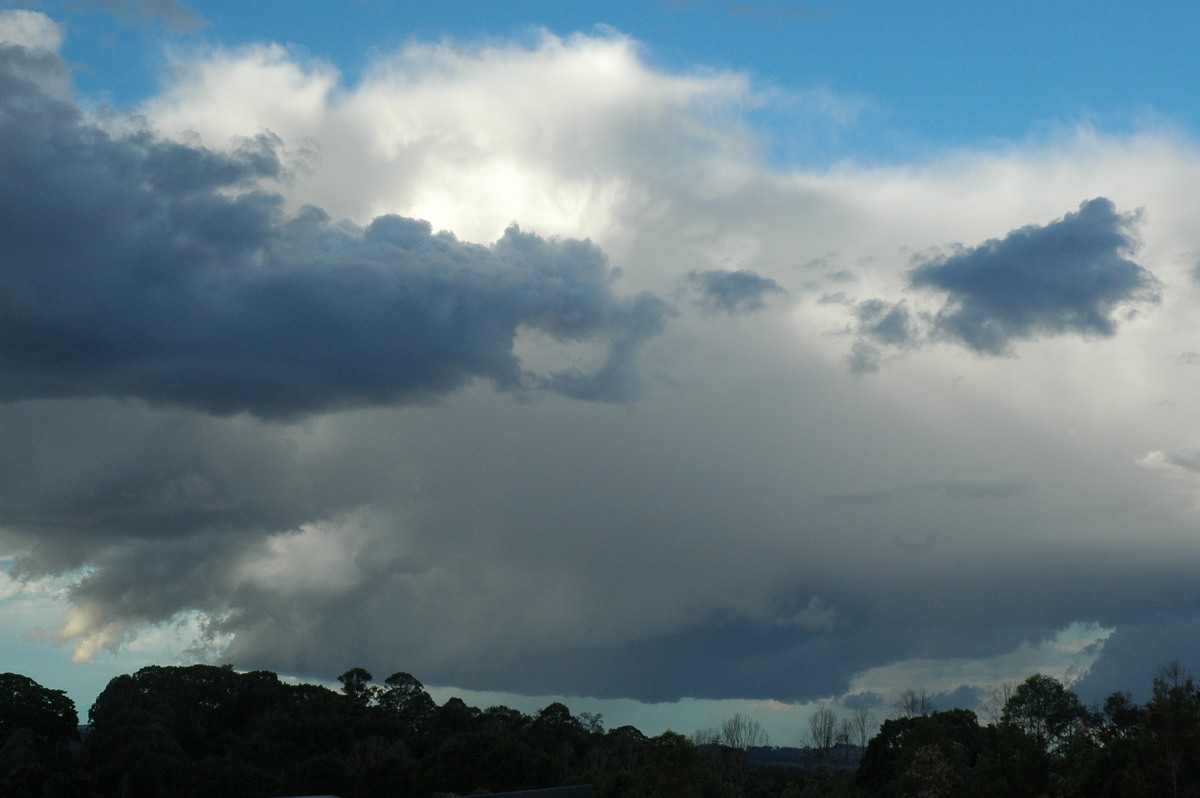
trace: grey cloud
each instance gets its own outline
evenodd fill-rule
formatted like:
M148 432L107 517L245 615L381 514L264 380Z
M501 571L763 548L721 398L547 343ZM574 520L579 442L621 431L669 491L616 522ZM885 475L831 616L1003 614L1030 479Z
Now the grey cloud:
M102 7L128 23L136 25L144 25L154 22L160 22L171 31L179 33L194 30L206 24L204 18L178 0L90 0L90 5Z
M1161 598L1156 616L1149 619L1130 619L1129 623L1119 625L1104 643L1099 656L1089 670L1074 687L1085 702L1098 706L1114 691L1132 692L1134 702L1144 702L1150 698L1153 679L1159 667L1176 660L1194 674L1200 670L1200 608L1176 603L1165 593Z
M889 489L881 489L829 495L826 500L833 504L851 505L889 502L912 496L932 495L941 498L964 499L1010 498L1029 489L1031 485L1023 480L1012 477L978 477L942 480Z
M825 296L818 300L819 304L831 304L838 303L852 305L855 322L854 332L856 339L845 361L851 373L859 375L873 374L879 371L885 358L883 346L903 349L917 345L923 336L920 326L903 301L892 303L879 299L870 299L855 304L842 294Z
M1005 237L922 262L909 275L911 287L945 292L949 296L933 322L938 333L983 354L1004 354L1014 341L1042 336L1070 334L1104 337L1116 334L1118 307L1126 303L1152 303L1158 300L1158 283L1150 273L1126 256L1137 247L1133 232L1134 216L1118 214L1113 203L1103 197L1081 203L1079 210L1043 226L1031 225L1011 232Z
M916 327L910 313L903 302L892 304L876 298L859 303L855 310L859 334L880 343L895 346L907 346L913 342L917 334Z
M844 693L854 672L913 659L1005 654L1080 619L1133 627L1162 612L1194 616L1196 559L1185 547L1195 521L1152 471L1109 461L1111 443L1063 438L1021 412L962 414L962 398L923 382L863 386L813 350L779 314L762 314L753 325L716 324L702 314L684 315L659 333L666 309L654 296L620 297L602 254L586 242L542 239L513 229L491 248L466 244L414 220L386 216L363 228L333 222L314 208L290 216L256 184L279 176L270 138L249 140L231 156L171 145L148 136L114 137L85 124L75 109L0 70L3 90L0 334L0 532L22 575L85 571L73 594L94 628L166 621L201 609L224 661L327 679L357 664L381 674L404 668L430 684L595 696L814 698ZM601 350L594 369L527 372L512 341L528 332ZM636 356L653 356L672 383L631 409L571 398L623 401L637 392ZM680 257L675 224L657 223L663 246L638 255L666 269ZM450 391L479 378L513 392L550 392L526 404L489 389ZM796 205L771 200L771 224L783 230ZM730 199L747 221L762 208L749 193ZM1126 664L1140 657L1136 644L1110 650ZM28 349L8 343L19 330Z
M840 703L852 711L881 709L887 706L886 702L882 696L872 691L864 691L845 696L842 698Z
M6 264L0 283L0 400L80 396L133 397L221 414L249 412L264 418L287 418L348 407L428 401L480 377L510 391L544 389L586 399L628 402L638 391L633 359L641 342L658 333L666 305L648 294L624 299L614 293L615 273L600 250L587 241L541 238L512 227L490 248L466 243L412 219L380 217L364 228L334 222L316 208L286 218L280 198L253 187L281 173L270 136L258 137L228 155L155 139L148 134L114 137L87 123L72 105L46 96L22 71L61 67L9 46L0 50L0 251ZM591 372L528 374L512 350L517 334L529 328L561 341L598 341L607 345L608 357Z
M975 711L986 696L984 690L967 685L963 685L952 691L937 693L930 696L932 703L938 710L943 711L959 708Z
M768 296L786 294L785 290L774 280L761 276L750 270L711 270L689 272L685 279L687 283L697 294L696 305L708 312L724 312L730 316L764 309Z
M860 340L855 342L850 352L846 357L845 361L852 374L862 375L875 373L880 370L883 353L879 348Z
M1192 473L1200 474L1200 453L1190 453L1164 452L1162 454L1163 462L1175 467L1185 470Z

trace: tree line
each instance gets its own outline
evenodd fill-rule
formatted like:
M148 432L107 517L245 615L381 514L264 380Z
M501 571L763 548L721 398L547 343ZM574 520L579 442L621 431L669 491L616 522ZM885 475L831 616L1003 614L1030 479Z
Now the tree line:
M803 756L790 759L770 746L756 721L738 713L716 729L696 731L690 739L671 731L650 738L631 725L605 729L602 717L554 703L531 715L501 705L479 710L454 697L439 706L413 675L399 671L377 684L370 673L357 667L339 676L341 690L283 681L269 671L238 672L227 666L152 666L113 679L90 708L82 736L75 707L66 694L18 674L0 674L0 795L4 798L270 798L274 796L328 794L352 798L428 798L592 783L597 798L734 798L1024 796L1123 798L1200 796L1200 688L1180 665L1160 668L1149 701L1137 705L1126 692L1113 693L1101 707L1087 708L1068 686L1041 674L1002 689L984 708L985 721L966 708L938 712L923 691L907 691L873 737L874 716L862 709L841 720L826 706L813 713Z

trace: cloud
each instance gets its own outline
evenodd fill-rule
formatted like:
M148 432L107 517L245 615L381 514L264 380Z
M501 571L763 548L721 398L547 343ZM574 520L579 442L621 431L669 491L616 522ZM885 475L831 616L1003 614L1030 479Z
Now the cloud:
M787 294L775 280L763 277L749 270L709 270L705 271L690 271L684 279L697 295L695 301L700 308L710 313L723 312L730 316L764 309L768 296Z
M995 659L1030 645L1005 676L1053 655L1036 644L1078 620L1120 627L1195 615L1194 498L1167 469L1138 467L1140 452L1194 452L1193 374L1170 355L1194 349L1197 148L1158 130L1118 137L1082 132L1043 144L961 153L925 163L802 171L774 166L741 110L762 101L743 74L652 69L629 38L608 34L477 45L418 43L375 60L348 86L333 67L270 44L181 54L162 92L129 114L95 118L37 81L67 71L50 53L8 52L0 187L4 392L0 410L0 536L15 579L61 574L75 582L58 636L82 659L135 644L155 625L185 620L225 662L327 678L359 664L379 674L408 669L429 683L560 695L822 699L858 689L884 695L937 672L936 693L989 684ZM1017 358L973 357L960 305L1005 345L1037 337ZM985 241L999 230L1017 230L1004 239L920 262L940 283L911 286L911 255L941 241ZM889 364L866 381L845 372L846 351L860 344ZM671 314L661 301L683 283L717 312ZM1123 322L1126 304L1152 287L1164 297L1153 313ZM1138 267L1126 267L1133 222L1112 208L1140 208ZM1021 227L1098 196L1112 198L1043 227ZM1079 256L1047 257L1056 238L1076 242ZM930 326L966 347L928 345ZM741 312L783 294L779 312ZM1000 289L1013 283L1032 295L1021 304ZM1039 253L1041 270L1012 254Z
M911 287L946 292L948 300L934 318L935 331L978 352L992 355L1008 352L1013 342L1041 336L1073 333L1091 337L1114 336L1117 326L1116 312L1123 306L1158 302L1159 286L1152 274L1125 256L1137 247L1132 230L1136 216L1118 214L1113 203L1104 197L1083 202L1078 210L1044 226L1030 225L978 246L923 260L909 275Z
M592 400L627 401L638 391L632 360L640 343L659 332L665 305L649 295L620 299L605 254L586 241L541 238L512 226L490 247L467 244L420 221L387 214L362 227L334 221L314 207L287 216L280 197L256 188L262 180L282 176L274 137L262 134L222 153L138 133L116 137L83 120L71 105L47 96L21 74L42 64L23 49L0 50L5 112L0 117L0 183L23 188L0 195L0 233L6 264L0 308L0 369L5 377L1 400L80 396L134 397L222 414L249 412L269 419L348 407L427 401L480 377L513 391L546 389ZM559 340L606 340L608 355L594 370L536 376L525 371L512 349L518 331L527 327Z
M914 323L907 308L902 303L890 304L882 300L868 300L858 304L855 310L858 321L858 334L883 344L902 346L910 344L915 336Z
M10 9L0 11L0 45L17 45L33 50L41 50L56 53L63 42L63 32L61 26L45 15L34 11Z
M703 120L755 99L745 75L708 71L675 75L654 71L641 62L638 43L612 30L602 35L558 37L543 31L532 47L501 41L477 45L418 42L371 60L357 84L343 87L333 65L303 60L280 45L262 44L179 57L175 80L141 108L156 129L173 138L190 132L217 149L234 136L269 129L285 141L296 168L288 194L295 202L320 205L333 217L364 223L385 212L421 218L470 240L492 240L516 218L531 230L602 240L618 251L630 234L612 217L628 213L659 214L664 208L637 183L646 178L677 180L671 163L686 151L690 159L718 159L744 152L753 139L743 134L734 116L729 125L713 126Z
M167 29L177 33L195 30L205 24L205 19L179 0L87 0L91 5L102 7L129 24L144 25L160 21Z

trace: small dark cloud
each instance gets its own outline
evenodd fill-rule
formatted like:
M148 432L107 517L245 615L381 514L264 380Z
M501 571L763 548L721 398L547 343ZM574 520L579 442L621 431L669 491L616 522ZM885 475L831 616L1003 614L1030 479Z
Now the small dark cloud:
M14 46L0 49L0 279L0 401L89 396L136 398L224 415L248 412L262 418L285 419L328 410L429 401L480 377L507 391L547 390L591 401L628 401L637 393L638 377L632 361L642 341L660 331L666 305L650 295L618 298L605 254L588 241L542 238L513 227L490 247L462 242L417 220L383 215L363 228L333 221L315 207L285 216L281 197L255 189L263 179L281 176L273 138L261 135L226 154L158 139L147 133L115 137L86 122L74 106L46 95L31 74L62 67ZM532 375L513 351L520 330L534 330L562 342L593 341L605 345L608 354L594 370ZM714 279L714 301L732 310L752 307L773 283Z
M941 711L945 711L953 709L966 709L976 711L985 697L984 692L981 688L969 685L962 685L952 691L937 693L930 697L933 704Z
M1158 302L1158 284L1153 275L1126 256L1137 247L1132 230L1136 216L1118 214L1113 203L1104 197L1083 202L1078 210L1044 226L1031 225L1011 232L1005 237L923 262L910 273L911 287L946 292L947 300L933 321L939 335L961 342L977 352L996 355L1008 352L1014 341L1063 334L1103 337L1115 335L1119 305Z
M129 24L142 26L154 23L160 23L169 30L176 33L192 31L206 24L205 19L178 0L87 0L89 5L103 8Z
M872 299L860 303L855 309L859 334L880 343L895 346L906 346L912 344L918 332L911 315L903 302L893 304L879 299Z
M840 703L848 709L853 711L862 710L872 710L884 708L886 704L883 697L879 694L872 691L864 691L848 695L840 699Z
M761 276L750 270L712 270L689 272L685 278L686 283L697 295L695 301L698 307L710 313L724 312L730 316L764 309L768 296L786 294L785 290L774 280Z
M1188 366L1200 365L1200 352L1191 351L1187 351L1180 354L1177 359L1177 362L1183 365L1190 365Z
M860 375L875 373L880 370L883 354L879 348L860 340L855 342L846 358L847 366L852 373Z

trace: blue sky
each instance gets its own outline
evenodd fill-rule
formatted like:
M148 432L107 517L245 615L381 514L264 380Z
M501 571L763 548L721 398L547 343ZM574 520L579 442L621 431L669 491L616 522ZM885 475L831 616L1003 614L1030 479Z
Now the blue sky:
M221 661L327 682L349 667L412 672L436 693L531 710L555 700L651 731L707 728L736 711L754 713L781 744L799 743L811 708L871 706L881 719L899 690L923 686L944 704L977 705L999 684L1041 670L1078 683L1086 700L1145 687L1160 661L1199 662L1197 414L1200 191L1194 9L1181 3L453 3L433 9L366 1L295 6L141 0L46 2L0 8L0 260L0 630L5 666L71 692L83 711L107 677L153 662Z
M539 28L561 35L610 27L639 41L646 62L672 70L709 69L745 72L760 90L797 94L821 88L862 109L858 117L823 144L820 158L895 159L925 155L942 147L962 147L1042 136L1084 121L1126 131L1154 116L1193 129L1199 120L1186 78L1200 67L1194 46L1195 11L1187 2L1123 3L939 2L727 3L695 1L655 3L456 2L433 7L387 2L308 2L281 15L273 5L228 3L154 4L175 13L133 12L138 3L110 4L128 9L123 20L95 2L90 13L78 13L79 4L33 4L51 11L70 9L64 55L80 67L79 87L120 104L134 103L153 92L163 68L162 47L239 46L266 41L282 43L336 66L351 85L374 54L395 50L409 41L514 39L528 41ZM785 108L763 110L767 130L783 143L787 157L810 162L813 153L788 145L796 119ZM130 17L159 21L136 27Z

